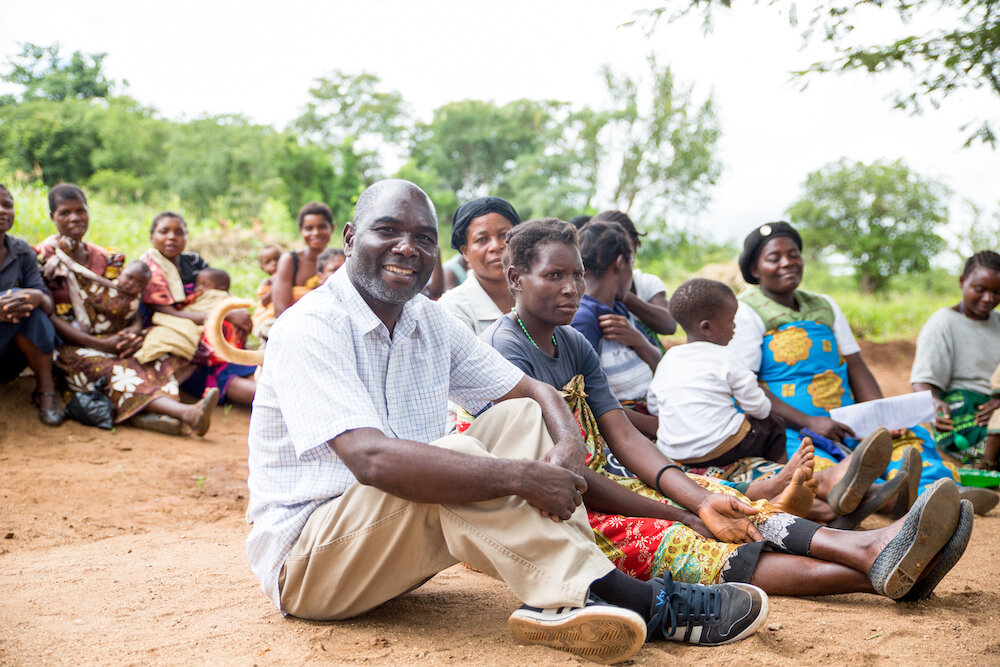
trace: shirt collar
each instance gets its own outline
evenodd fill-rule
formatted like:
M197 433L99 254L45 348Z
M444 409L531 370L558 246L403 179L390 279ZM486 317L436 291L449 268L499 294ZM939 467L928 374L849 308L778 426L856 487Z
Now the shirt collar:
M467 275L466 283L470 284L467 289L468 302L478 320L495 320L503 314L489 295L482 286L474 272L470 270Z
M336 272L321 288L330 290L340 296L345 306L346 313L358 328L366 334L381 328L388 337L388 330L383 323L360 294L348 275L348 271L344 268ZM425 298L419 294L405 304L396 322L392 338L398 340L407 337L415 330L418 318L413 310L418 307L418 301Z

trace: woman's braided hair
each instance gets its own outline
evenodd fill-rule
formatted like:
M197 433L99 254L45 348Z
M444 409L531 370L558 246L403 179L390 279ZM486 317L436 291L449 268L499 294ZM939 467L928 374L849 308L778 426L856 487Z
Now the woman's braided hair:
M1000 272L1000 254L989 250L978 252L969 257L965 264L961 277L966 278L978 267L989 269Z
M617 223L592 220L579 231L581 255L586 271L596 277L603 275L619 256L624 256L627 260L631 260L632 252L628 237L624 229Z

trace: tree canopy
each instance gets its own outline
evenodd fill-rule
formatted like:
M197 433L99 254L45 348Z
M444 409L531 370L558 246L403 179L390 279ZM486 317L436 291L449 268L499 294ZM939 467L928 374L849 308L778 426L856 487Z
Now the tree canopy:
M602 109L555 100L520 99L501 104L490 100L459 100L440 105L425 122L416 119L402 95L371 74L333 71L313 81L299 116L282 131L238 115L204 116L182 121L169 120L125 95L113 95L114 84L102 72L105 54L60 56L57 46L24 45L22 54L10 61L2 77L20 90L0 109L0 152L8 169L50 185L71 181L124 201L176 200L196 213L249 218L270 198L284 203L291 214L311 198L327 202L341 222L349 217L359 192L377 179L396 174L420 184L434 200L443 219L449 218L461 201L487 193L510 199L524 216L564 216L611 207L621 208L661 229L669 211L699 210L722 169L715 155L720 132L711 99L695 103L690 89L676 82L669 68L650 59L648 72L627 75L605 68L602 73L610 104Z
M899 274L921 272L930 269L930 260L946 245L935 229L947 221L947 210L944 200L948 192L942 185L920 177L899 161L865 164L844 159L809 174L803 186L803 197L788 209L791 221L800 227L806 249L817 256L832 250L844 254L852 261L859 284L868 293L882 290L892 277Z
M797 13L797 4L769 0L768 4L786 13L791 25L801 27L804 39L811 39L817 35L834 48L834 58L814 63L797 71L798 75L833 72L863 71L875 74L901 69L912 73L913 87L896 91L893 95L894 106L918 114L928 106L936 108L949 96L961 90L986 90L1000 103L1000 0L818 0L804 24ZM871 16L871 11L893 12L907 26L919 19L937 26L924 34L905 34L881 44L860 44L853 41L854 29ZM661 18L671 21L691 11L701 11L707 28L711 27L715 9L730 9L732 0L680 0L675 3L641 11L640 18L650 19L650 32ZM1000 119L995 115L988 118L971 118L961 127L967 134L966 145L979 141L996 148Z

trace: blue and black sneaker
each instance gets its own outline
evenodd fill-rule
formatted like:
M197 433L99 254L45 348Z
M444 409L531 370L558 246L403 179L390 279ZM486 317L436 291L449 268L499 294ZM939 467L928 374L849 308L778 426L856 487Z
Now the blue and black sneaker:
M750 636L765 622L768 612L768 597L764 591L753 585L741 583L727 583L715 585L687 584L653 579L662 586L651 609L647 632L648 639L662 638L675 641L711 646L720 645L738 641Z

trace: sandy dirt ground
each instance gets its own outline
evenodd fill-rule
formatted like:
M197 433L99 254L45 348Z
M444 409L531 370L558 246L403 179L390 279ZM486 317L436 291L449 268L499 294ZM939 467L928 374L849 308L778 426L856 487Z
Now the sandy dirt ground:
M282 618L258 587L244 556L247 410L218 408L208 437L173 438L125 427L109 433L70 422L56 430L40 425L29 405L30 379L24 377L0 390L0 664L96 664L119 663L280 665L309 663L543 665L585 664L564 653L539 647L519 647L506 630L506 618L519 604L504 585L458 565L442 573L421 588L351 622L319 623ZM860 594L823 598L773 598L766 627L748 640L727 647L701 648L662 642L650 644L634 657L633 664L853 664L1000 664L1000 509L977 520L967 555L926 602L907 605ZM904 392L913 344L866 345L865 355L887 394ZM884 525L884 519L874 518L865 527Z

